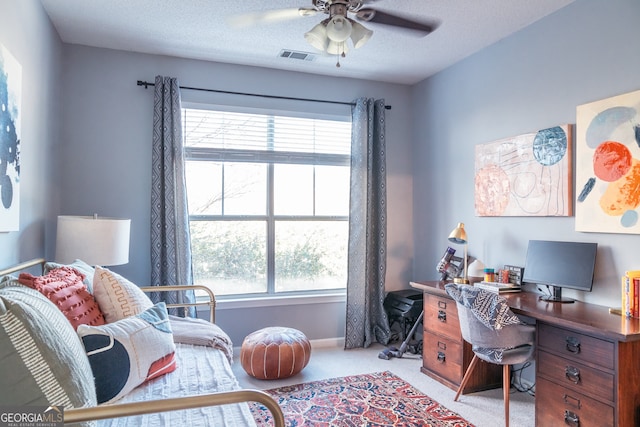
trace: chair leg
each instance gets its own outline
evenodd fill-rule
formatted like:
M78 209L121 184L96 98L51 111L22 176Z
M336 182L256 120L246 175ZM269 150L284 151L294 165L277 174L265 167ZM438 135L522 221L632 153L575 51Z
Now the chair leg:
M503 365L503 389L504 405L505 423L505 427L509 427L509 408L510 386L510 365Z
M475 354L467 370L464 375L461 383L454 398L454 401L457 401L461 393L465 387L478 361L479 360Z

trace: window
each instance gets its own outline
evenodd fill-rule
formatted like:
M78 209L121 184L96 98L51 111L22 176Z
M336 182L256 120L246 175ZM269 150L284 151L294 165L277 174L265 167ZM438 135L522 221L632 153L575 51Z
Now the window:
M189 210L194 283L210 286L218 296L278 295L328 291L346 288L351 127L350 117L334 120L277 115L185 108L183 120L186 155L186 179Z

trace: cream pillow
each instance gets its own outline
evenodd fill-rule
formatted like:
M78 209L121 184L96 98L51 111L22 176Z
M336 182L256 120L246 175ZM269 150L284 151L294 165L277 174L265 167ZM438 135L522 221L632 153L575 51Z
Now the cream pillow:
M95 380L97 403L111 403L121 398L142 383L170 372L176 369L174 341L165 303L161 302L140 314L105 325L100 326L80 325L76 331L83 342Z
M96 265L95 270L93 285L94 296L104 316L107 323L112 323L122 319L136 315L145 311L154 305L152 301L140 290L138 286L118 274Z

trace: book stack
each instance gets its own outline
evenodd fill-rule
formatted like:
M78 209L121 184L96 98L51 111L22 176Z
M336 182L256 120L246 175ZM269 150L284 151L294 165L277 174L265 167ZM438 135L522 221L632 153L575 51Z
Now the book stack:
M640 270L628 270L622 277L622 313L628 317L640 317Z
M483 289L500 294L505 293L512 293L521 291L521 286L512 283L490 282L485 281L481 281L474 284L475 287Z

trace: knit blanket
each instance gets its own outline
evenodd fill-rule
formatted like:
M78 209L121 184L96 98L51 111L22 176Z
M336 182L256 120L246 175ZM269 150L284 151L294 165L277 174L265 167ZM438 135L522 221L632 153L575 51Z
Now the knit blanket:
M233 358L233 345L229 336L218 326L205 320L194 318L185 318L172 315L169 315L173 336L174 342L178 343L205 346L221 349L231 364Z
M492 330L501 330L505 325L521 324L522 322L511 310L507 303L506 299L495 293L470 286L457 286L449 283L446 287L447 293L457 302L470 309L476 317L486 326Z
M446 284L445 288L448 294L458 303L471 310L477 319L488 328L494 331L500 331L504 326L511 325L515 325L523 323L511 310L507 303L506 299L495 293L465 285ZM496 363L502 363L504 352L514 347L496 348L485 348L474 345L472 346L474 353L484 355L486 359L490 360Z

